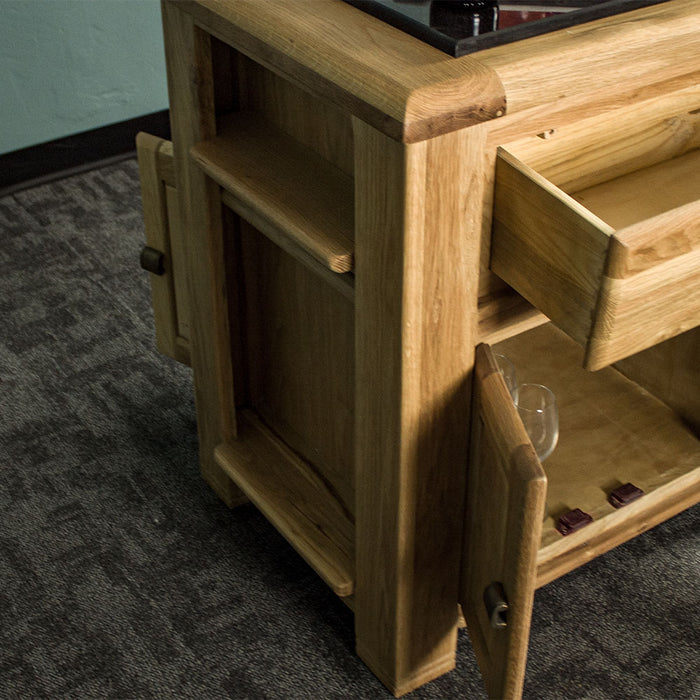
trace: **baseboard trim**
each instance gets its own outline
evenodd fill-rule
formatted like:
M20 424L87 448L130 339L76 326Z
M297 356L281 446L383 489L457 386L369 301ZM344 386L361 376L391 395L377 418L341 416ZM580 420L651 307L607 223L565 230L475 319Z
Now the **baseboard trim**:
M140 131L146 131L166 139L170 139L169 110L160 111L4 154L0 155L0 197L20 190L81 172L132 156L135 152L135 136Z

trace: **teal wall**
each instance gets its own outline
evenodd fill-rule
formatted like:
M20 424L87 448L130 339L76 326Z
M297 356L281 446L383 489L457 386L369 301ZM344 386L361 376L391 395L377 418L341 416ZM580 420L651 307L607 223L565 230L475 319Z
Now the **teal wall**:
M159 1L155 0L0 0L0 154L168 108Z

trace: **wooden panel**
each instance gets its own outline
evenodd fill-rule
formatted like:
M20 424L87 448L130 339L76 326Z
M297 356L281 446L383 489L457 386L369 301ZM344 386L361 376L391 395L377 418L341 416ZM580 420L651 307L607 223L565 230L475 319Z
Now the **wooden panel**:
M589 368L596 369L700 325L700 173L700 149L671 160L660 163L575 194L575 198L618 229L612 241L585 362Z
M193 14L199 23L213 34L311 94L322 96L395 139L413 142L482 122L503 114L505 107L503 91L495 73L468 56L456 59L344 3L334 0L324 0L311 3L306 0L279 0L274 4L252 0L243 0L233 3L216 0L199 0L179 4Z
M604 278L601 285L601 292L596 313L596 322L591 331L585 362L586 368L595 370L700 325L700 248L692 252L679 256L649 269L623 279Z
M648 390L677 412L682 419L690 425L700 440L700 392L694 389L700 385L700 327L632 356L616 364L616 368L634 381Z
M354 204L352 179L308 149L301 146L283 133L262 123L259 116L247 114L234 115L216 137L199 144L192 150L193 157L203 170L228 192L227 205L248 218L255 217L253 223L273 239L289 238L306 252L336 272L346 272L352 269L354 242Z
M467 458L470 374L476 325L477 250L481 224L483 133L477 127L407 147L356 121L357 279L356 302L356 430L357 550L356 629L358 653L393 693L402 694L450 669L454 663L458 557L463 471Z
M355 510L354 464L354 308L352 303L249 226L242 222L242 246L244 269L244 333L246 340L249 403L282 438L317 470L349 512Z
M604 114L621 107L634 111L634 103L674 89L697 85L700 66L700 34L698 30L698 6L696 0L673 0L657 5L518 42L516 46L506 45L479 52L475 57L496 72L503 83L508 102L509 117L497 126L503 130L498 142L504 143L512 139L514 133L536 133L567 124L592 114Z
M510 358L516 366L519 381L541 383L551 388L557 396L560 416L559 444L544 464L548 479L547 508L538 560L538 586L593 558L689 506L700 498L700 442L681 418L660 401L610 367L591 373L581 367L583 350L550 324L497 344L494 349ZM578 507L593 516L594 523L564 538L555 530L555 523L561 514ZM616 509L606 501L610 490L630 481L647 493L637 505Z
M480 298L478 307L479 319L479 342L492 344L518 334L549 321L545 316L511 288L506 288L503 292L484 298Z
M237 440L217 447L215 453L217 463L237 483L250 499L339 597L354 593L354 526L351 517L339 503L323 481L291 450L260 422L252 412L241 412L239 419L239 435Z
M176 342L187 354L189 359L190 317L189 293L187 285L187 274L184 232L180 214L178 196L176 188L167 184L165 190L166 206L170 236L175 306L177 314L177 331L178 335Z
M576 200L616 229L622 229L697 201L700 190L700 150L697 149L668 160L657 161L650 165L626 173L584 189L569 188ZM655 227L646 225L647 236L642 246L657 241L659 237L668 238L668 233ZM632 243L629 232L623 239L628 246ZM618 232L617 237L621 239L622 233ZM695 233L695 243L699 236Z
M237 54L237 74L240 110L264 114L265 120L315 152L351 177L354 170L354 159L351 115L328 101L312 95L241 54Z
M700 78L682 89L675 89L673 85L665 83L659 94L649 96L642 93L636 95L633 108L624 101L599 113L587 104L586 114L565 114L555 117L550 109L545 112L537 111L530 126L522 125L517 129L505 128L509 118L489 122L489 139L487 177L493 181L496 164L496 148L506 143L509 151L538 173L569 194L678 156L697 148L700 144ZM502 293L503 281L488 270L490 255L492 202L488 196L493 188L487 187L486 209L481 253L480 298ZM605 220L613 226L618 224Z
M679 156L700 146L700 82L692 81L690 86L675 90L673 84L667 85L661 94L643 99L641 95L633 107L623 105L599 114L593 111L561 124L544 122L549 128L530 128L508 137L501 127L504 120L492 122L490 130L490 142L495 147L506 143L509 151L567 193L576 192ZM551 119L548 111L544 119Z
M491 269L580 343L585 343L588 337L611 236L614 230L536 172L503 149L499 149L494 206L494 227L491 251Z
M209 37L195 27L191 17L182 11L178 3L164 2L162 8L165 42L176 180L188 263L190 303L196 312L191 315L191 359L193 371L202 475L223 500L231 506L247 499L214 460L213 450L217 445L234 439L236 430L226 276L221 208L218 187L190 163L189 150L194 144L214 135L216 127L212 78L211 49Z
M164 254L164 275L150 274L150 280L157 346L160 352L178 361L189 364L189 337L187 296L183 293L184 277L180 216L176 196L172 187L166 184L166 178L172 175L172 150L170 142L142 132L137 135L137 148L146 244Z
M472 442L465 509L465 546L460 596L471 640L489 697L498 699L519 698L522 691L536 576L536 565L547 487L547 479L527 435L489 347L481 344L476 351ZM502 584L508 606L505 629L494 629L484 603L484 590L495 581Z

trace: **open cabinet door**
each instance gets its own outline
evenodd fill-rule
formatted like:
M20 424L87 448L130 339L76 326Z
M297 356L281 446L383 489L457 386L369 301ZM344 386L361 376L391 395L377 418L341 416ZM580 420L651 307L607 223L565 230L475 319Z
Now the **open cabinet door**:
M141 264L150 274L157 347L160 352L178 361L189 364L189 308L185 277L183 239L174 174L172 142L141 132L136 139L143 207L146 244L141 254Z
M536 557L540 542L547 487L546 476L532 446L488 345L481 345L476 348L471 453L465 509L465 531L460 598L469 633L488 694L492 698L519 698L522 692L536 575Z

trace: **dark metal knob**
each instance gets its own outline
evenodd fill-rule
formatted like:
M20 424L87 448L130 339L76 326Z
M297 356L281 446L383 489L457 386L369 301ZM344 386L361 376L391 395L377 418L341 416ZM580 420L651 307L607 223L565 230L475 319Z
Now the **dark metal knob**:
M148 246L146 246L141 250L140 260L140 264L143 269L157 275L163 275L165 271L165 265L164 263L165 257L162 252Z
M509 608L502 583L498 582L492 582L484 591L483 597L487 612L492 628L499 630L507 628L506 612Z

